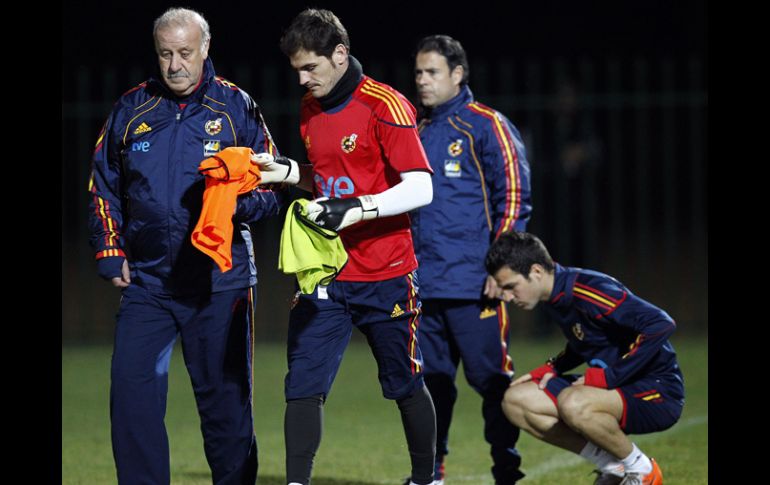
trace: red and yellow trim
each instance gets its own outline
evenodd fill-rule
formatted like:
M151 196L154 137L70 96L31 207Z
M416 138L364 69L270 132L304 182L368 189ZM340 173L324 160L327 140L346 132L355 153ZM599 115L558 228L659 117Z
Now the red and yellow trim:
M507 186L506 203L501 222L495 237L512 229L521 209L521 184L518 166L518 156L513 139L497 112L478 102L468 104L470 110L492 121L495 135L500 146L505 166L506 182Z
M624 292L623 297L620 299L613 298L592 287L576 282L573 288L573 293L576 297L584 300L594 305L598 306L607 310L603 315L608 315L618 307L625 299L627 294Z
M119 234L117 229L117 225L110 213L109 202L101 197L97 195L94 183L94 178L92 173L89 183L89 189L94 196L95 212L97 216L102 222L102 224L105 234L104 245L110 247L115 247L119 246L118 241Z
M511 374L513 373L513 362L507 350L507 345L509 329L509 320L505 304L502 301L498 306L498 321L500 341L502 355L501 368L505 372Z
M639 334L633 343L630 344L628 352L622 356L622 359L632 356L637 352L639 347L645 339L645 334Z
M126 257L125 253L120 249L115 248L111 249L106 249L101 251L96 254L95 259L98 260L106 257L110 257L117 256Z
M396 94L379 85L371 80L366 79L360 89L362 93L373 97L382 101L386 104L395 123L401 125L410 126L415 125L415 121L409 116L408 111Z
M104 139L106 132L106 123L105 123L102 128L98 136L95 146L94 153L97 153L101 148L103 144ZM89 189L90 191L90 186Z
M627 415L628 407L625 395L620 388L615 389L621 398L622 402L622 414L621 419L619 424L621 429L625 430L626 425L627 421Z
M240 90L237 85L226 79L220 76L215 76L215 82L234 91L238 91Z
M413 375L422 371L422 367L417 356L417 333L419 325L419 315L421 311L417 304L417 293L413 279L413 273L406 274L407 279L408 293L406 306L410 316L408 321L409 329L408 354L411 362L411 371Z
M644 401L649 401L658 399L662 398L662 395L658 392L655 390L653 390L643 394L644 395L634 396L640 398Z
M269 153L274 156L277 155L277 150L273 142L272 137L269 133L265 125L263 125L263 133L265 141L265 152Z

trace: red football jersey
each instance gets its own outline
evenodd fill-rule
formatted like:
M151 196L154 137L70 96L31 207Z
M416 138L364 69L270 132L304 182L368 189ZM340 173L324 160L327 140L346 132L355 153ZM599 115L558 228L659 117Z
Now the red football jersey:
M347 198L381 193L400 182L400 172L419 170L432 172L416 128L415 109L405 97L389 86L365 76L346 103L324 112L317 100L308 93L302 100L300 132L313 168L315 197ZM410 229L408 214L399 215L360 222L340 231L342 242L349 255L348 263L336 279L346 281L379 281L407 274L417 267Z

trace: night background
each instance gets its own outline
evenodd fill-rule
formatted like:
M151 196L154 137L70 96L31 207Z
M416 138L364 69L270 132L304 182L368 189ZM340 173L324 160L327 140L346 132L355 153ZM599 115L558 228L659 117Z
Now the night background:
M305 6L331 8L346 26L351 40L351 53L361 61L365 73L398 89L414 102L413 49L419 39L430 34L449 34L463 43L470 62L470 86L477 100L504 113L523 134L532 173L533 213L528 230L541 236L558 263L587 267L611 274L674 317L681 333L706 334L708 329L707 121L708 89L707 11L705 2L466 2L464 9L443 7L449 2L161 2L135 1L109 6L96 1L62 3L62 337L64 342L110 342L120 293L98 277L87 237L87 183L91 151L100 129L118 96L157 71L152 35L152 21L170 6L186 6L200 11L208 20L213 38L209 52L217 72L249 93L259 103L279 150L294 158L305 159L298 133L299 101L303 91L277 44L283 30ZM259 275L256 339L283 341L294 281L276 270L282 216L255 225L254 235ZM537 313L512 312L512 336L538 337L549 333Z

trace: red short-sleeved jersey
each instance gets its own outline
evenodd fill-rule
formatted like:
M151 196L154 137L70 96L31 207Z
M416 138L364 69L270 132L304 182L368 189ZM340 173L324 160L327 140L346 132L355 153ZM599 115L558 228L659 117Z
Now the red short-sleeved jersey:
M416 128L415 109L405 97L389 86L364 76L349 100L337 107L324 112L318 101L308 93L302 100L300 131L313 169L315 197L347 198L380 193L400 182L400 172L419 170L432 172ZM342 230L340 234L350 260L337 279L345 281L379 281L403 275L417 268L407 213L361 222Z

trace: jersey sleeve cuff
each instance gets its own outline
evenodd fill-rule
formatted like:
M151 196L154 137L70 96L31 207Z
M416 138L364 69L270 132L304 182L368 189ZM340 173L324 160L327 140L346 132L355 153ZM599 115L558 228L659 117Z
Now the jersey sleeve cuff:
M119 256L125 258L126 256L123 250L116 248L110 248L112 249L107 249L100 251L96 253L95 259L98 260L108 257Z
M587 369L584 375L584 384L590 386L600 388L607 389L607 384L606 379L605 370L601 368L592 368Z

